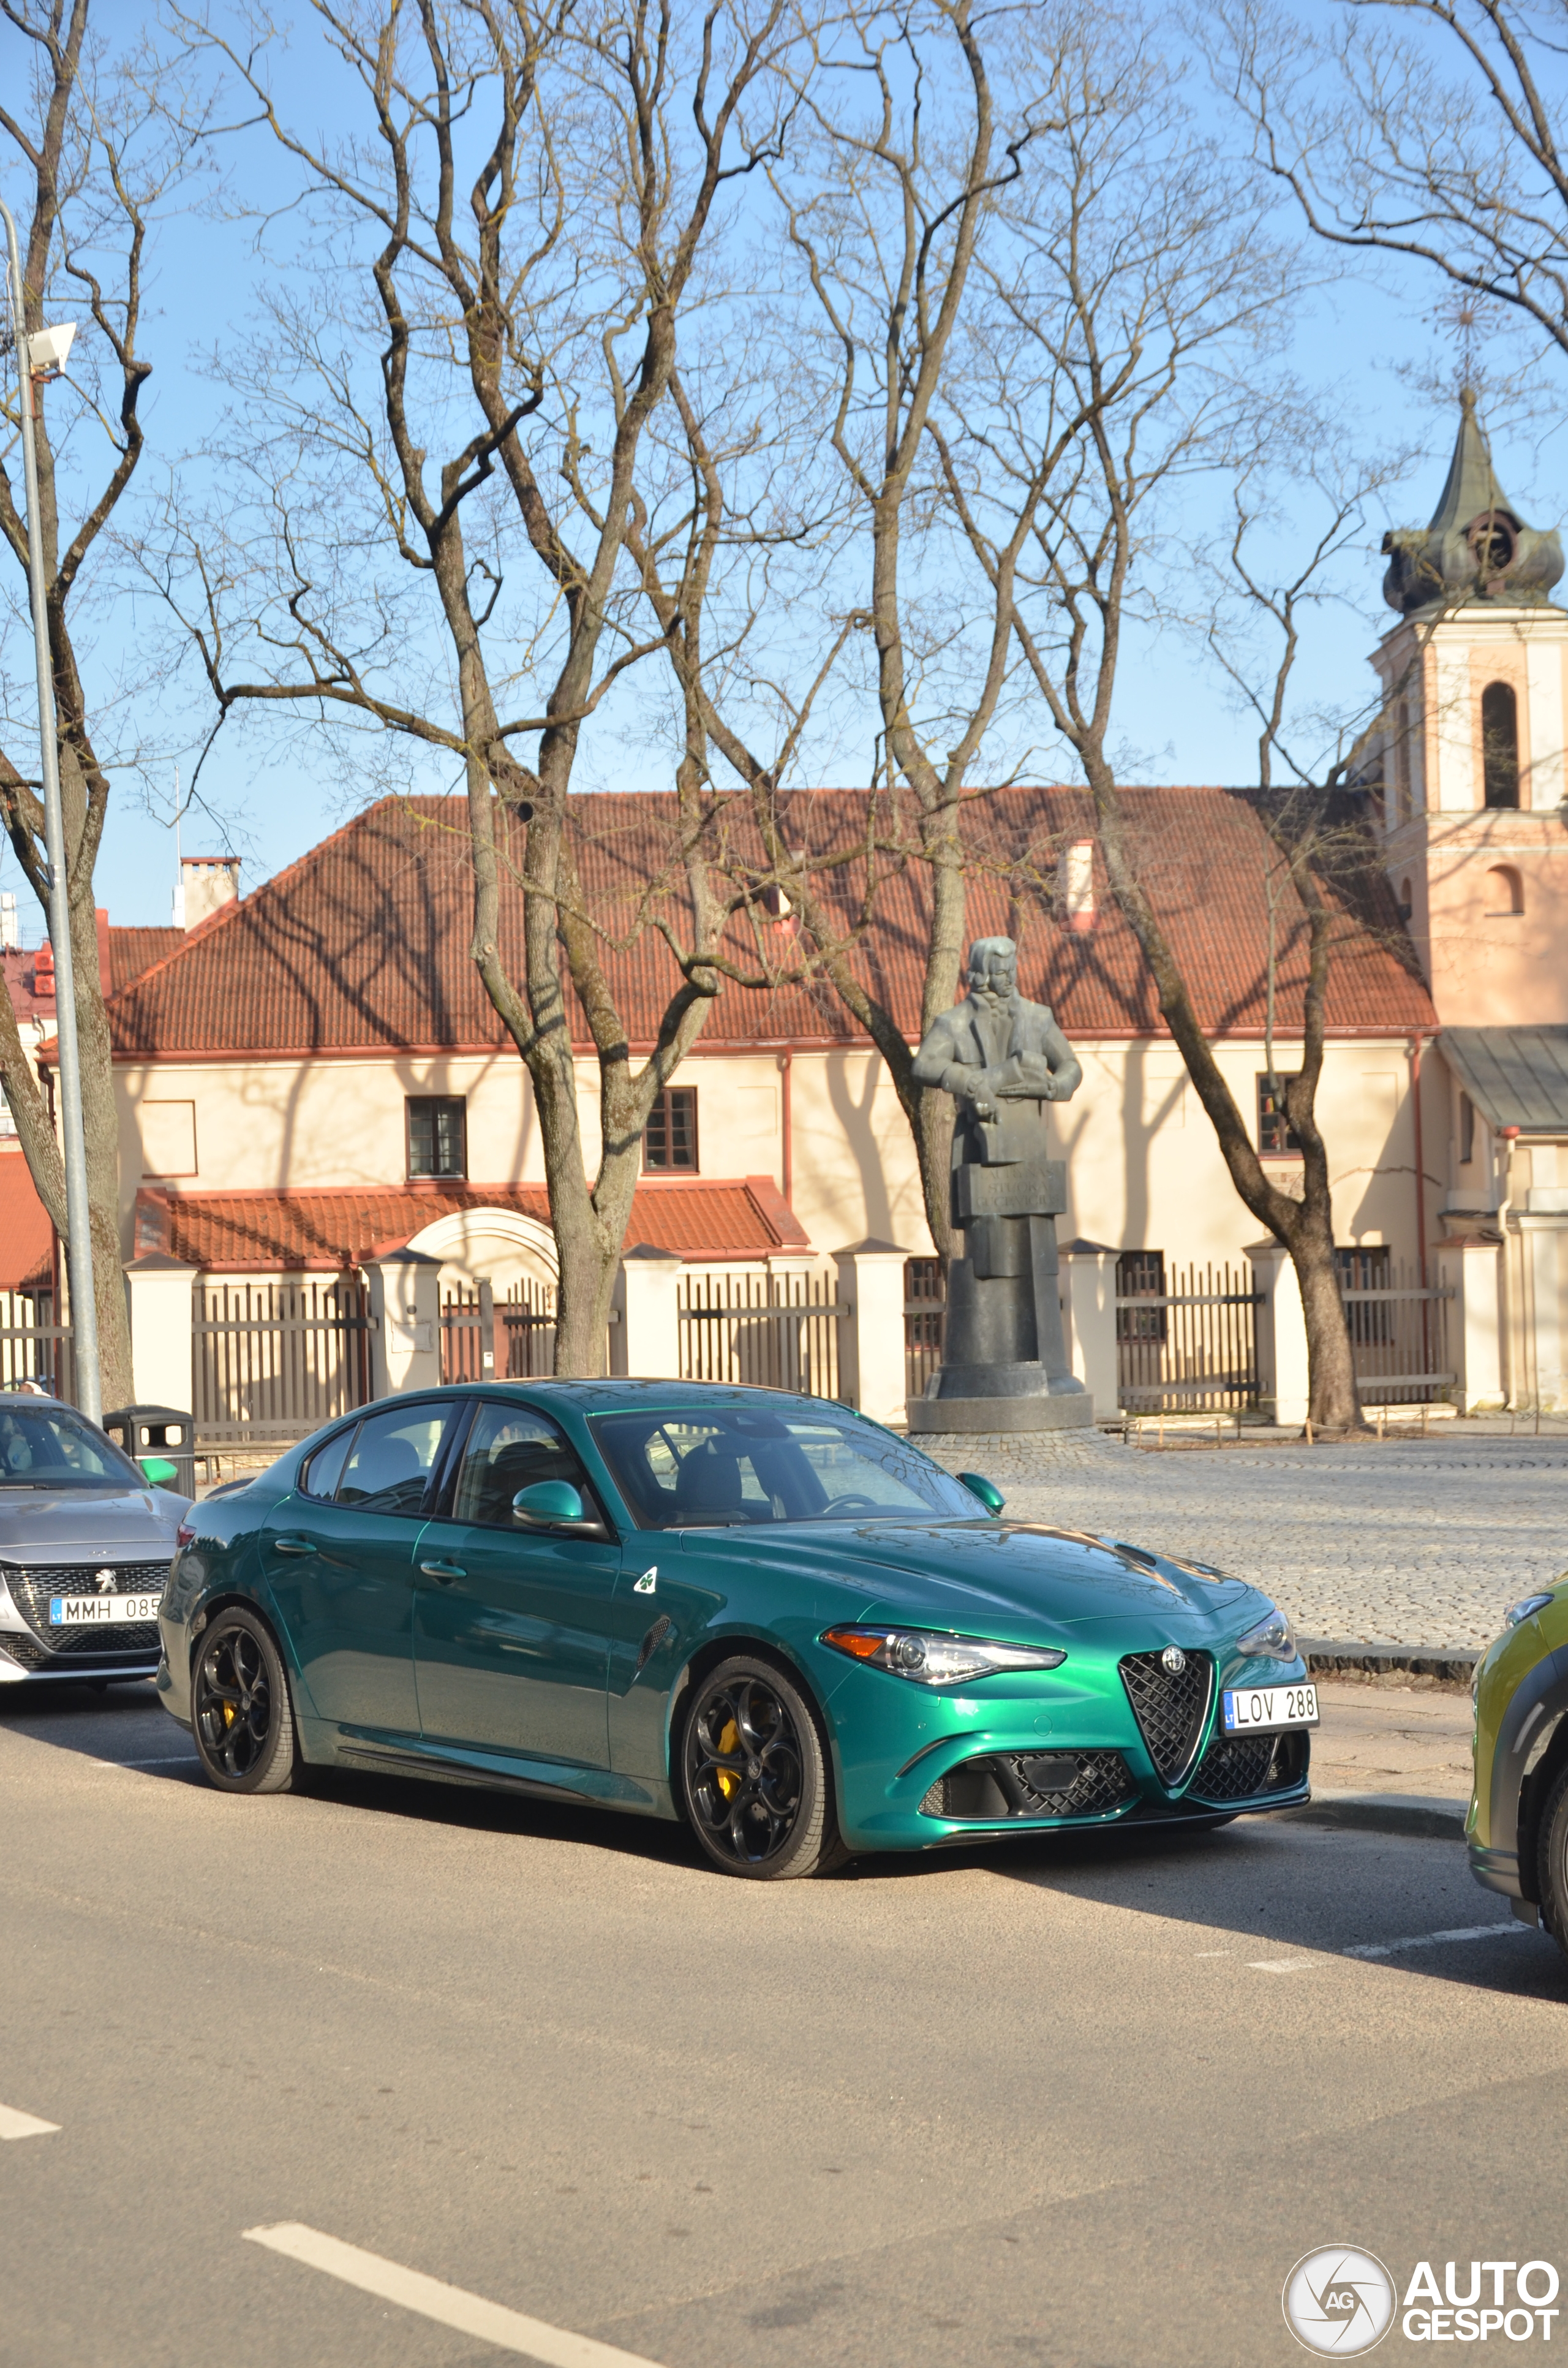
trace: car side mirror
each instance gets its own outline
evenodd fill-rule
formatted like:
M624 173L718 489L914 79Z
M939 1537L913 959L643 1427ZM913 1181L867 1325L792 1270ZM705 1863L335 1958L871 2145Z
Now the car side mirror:
M1001 1491L992 1483L980 1474L966 1472L957 1474L960 1481L982 1504L990 1516L998 1517L1004 1508L1006 1500Z
M166 1486L177 1481L179 1476L177 1466L168 1460L155 1457L145 1457L139 1459L142 1471L150 1484L156 1486Z
M579 1490L573 1485L562 1481L541 1481L522 1489L511 1500L515 1519L528 1527L545 1529L569 1529L594 1535L602 1534L601 1523L587 1512Z

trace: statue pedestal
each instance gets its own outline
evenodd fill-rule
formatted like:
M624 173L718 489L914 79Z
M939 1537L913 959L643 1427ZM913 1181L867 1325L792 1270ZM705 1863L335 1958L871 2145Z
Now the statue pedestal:
M1094 1428L1094 1410L1091 1396L1083 1391L1072 1395L952 1396L910 1400L906 1408L910 1435L942 1433L1027 1434L1044 1431Z

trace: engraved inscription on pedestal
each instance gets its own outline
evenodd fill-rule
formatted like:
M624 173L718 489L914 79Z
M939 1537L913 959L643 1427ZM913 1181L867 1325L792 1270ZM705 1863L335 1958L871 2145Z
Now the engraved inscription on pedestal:
M923 1398L908 1404L911 1431L1018 1431L1087 1425L1093 1420L1091 1398L1070 1369L1062 1333L1054 1220L1066 1207L1066 1164L1047 1157L1045 1105L1068 1099L1081 1082L1081 1067L1049 1010L1017 993L1016 947L1011 939L993 937L971 946L965 999L931 1026L914 1063L919 1082L952 1094L957 1104L951 1170L951 1217L963 1248L949 1260L944 1357Z

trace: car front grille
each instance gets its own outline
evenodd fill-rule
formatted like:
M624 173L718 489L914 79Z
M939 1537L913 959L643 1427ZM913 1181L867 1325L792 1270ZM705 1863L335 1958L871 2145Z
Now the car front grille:
M1179 1671L1168 1671L1159 1652L1126 1656L1119 1664L1123 1684L1155 1770L1167 1788L1178 1783L1191 1764L1209 1713L1213 1672L1210 1655L1187 1653Z
M1005 1818L1058 1819L1099 1816L1116 1809L1132 1797L1137 1788L1121 1755L1112 1749L1066 1752L987 1755L963 1763L932 1784L920 1804L921 1814L950 1819L994 1820Z
M60 1632L60 1644L51 1647L26 1632L0 1630L0 1650L25 1669L57 1671L63 1666L83 1665L83 1674L90 1674L95 1668L154 1669L162 1648L156 1631L137 1624L114 1631Z
M170 1567L167 1559L132 1564L101 1563L82 1565L32 1566L0 1564L0 1575L16 1606L44 1647L43 1660L51 1662L62 1656L110 1662L138 1660L159 1650L159 1634L154 1624L53 1628L49 1621L51 1597L162 1593ZM0 1632L0 1645L25 1666L40 1666L40 1656L16 1649L28 1642L14 1632ZM114 1570L113 1590L101 1590L97 1574L105 1567Z
M1188 1794L1218 1803L1261 1796L1269 1793L1290 1789L1303 1780L1308 1761L1305 1737L1300 1731L1278 1735L1216 1738L1203 1756L1188 1786Z

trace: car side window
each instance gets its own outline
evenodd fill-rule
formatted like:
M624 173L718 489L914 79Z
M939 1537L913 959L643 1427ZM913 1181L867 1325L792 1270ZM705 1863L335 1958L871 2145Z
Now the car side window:
M335 1491L336 1502L367 1512L406 1515L419 1512L447 1427L457 1409L454 1402L437 1406L391 1407L366 1419L356 1435Z
M314 1498L330 1500L335 1493L347 1456L356 1435L357 1426L350 1425L316 1450L302 1469L299 1484L301 1493Z
M479 1407L467 1443L453 1501L452 1519L461 1522L528 1532L531 1525L517 1517L513 1502L519 1491L543 1481L565 1482L579 1490L587 1517L602 1520L603 1516L585 1472L574 1450L552 1422L531 1410L493 1402Z

